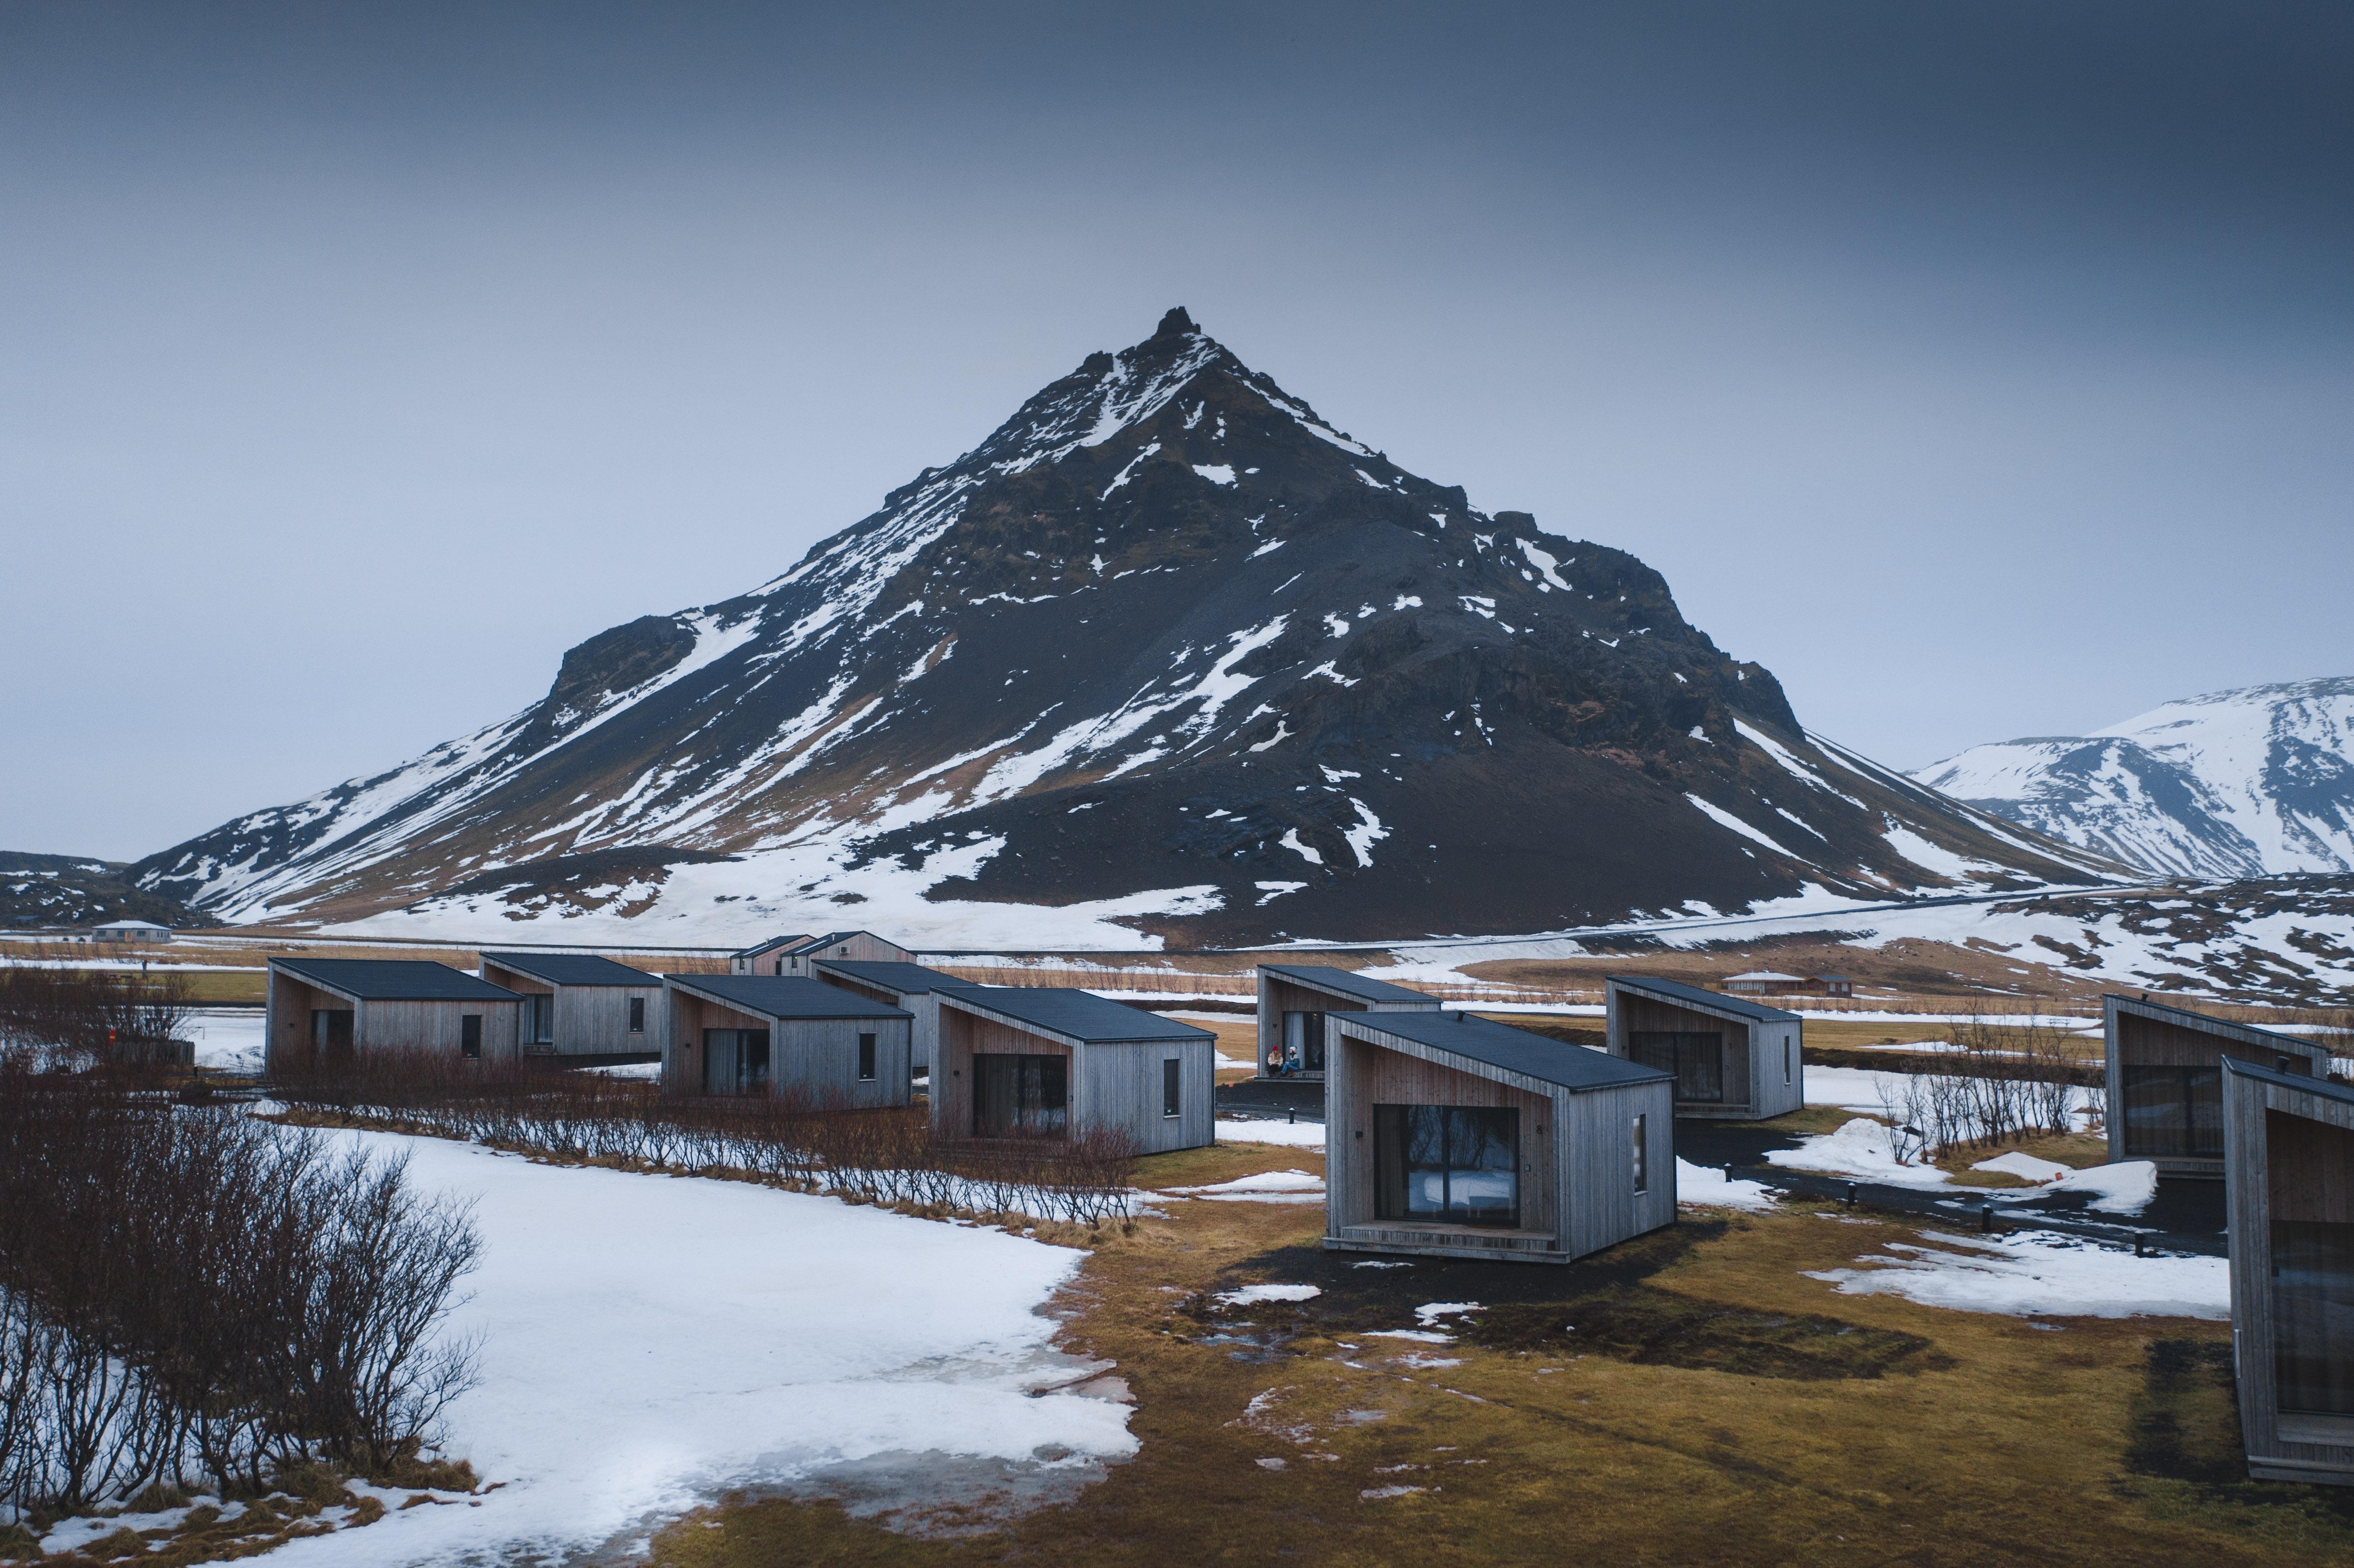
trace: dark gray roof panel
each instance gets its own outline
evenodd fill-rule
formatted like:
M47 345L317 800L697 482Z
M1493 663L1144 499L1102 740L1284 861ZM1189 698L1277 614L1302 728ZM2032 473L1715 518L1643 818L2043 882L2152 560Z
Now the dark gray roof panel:
M663 977L680 989L713 998L746 1012L779 1019L873 1018L912 1019L907 1012L863 998L850 991L808 978L749 975L680 974Z
M812 939L806 934L793 934L770 938L735 953L730 957L741 959L757 957L782 948L795 948Z
M1092 1044L1155 1041L1214 1040L1214 1033L1180 1021L1171 1020L1077 989L1033 987L973 987L941 994L944 1004L986 1008L1001 1016Z
M421 960L308 959L272 956L270 963L301 980L311 980L365 1001L514 1001L517 994L437 961Z
M2344 1084L2318 1075L2306 1075L2285 1073L2235 1058L2224 1057L2221 1065L2226 1075L2243 1075L2265 1083L2349 1105L2354 1105L2354 1085Z
M843 942L863 933L856 930L842 930L804 938L788 950L790 955L805 956L825 947Z
M554 986L660 988L662 981L658 975L591 954L541 954L484 951L481 956L485 962L498 964Z
M927 993L944 989L973 989L979 984L918 964L884 960L811 959L814 969L904 995Z
M2120 1010L2164 1022L2253 1044L2270 1046L2312 1057L2327 1057L2331 1054L2327 1044L2316 1039L2288 1035L2138 998L2112 993L2104 996L2105 1002L2115 1002Z
M1372 1002L1409 1002L1434 1009L1440 1005L1437 998L1404 987L1364 977L1344 969L1322 966L1261 965L1268 972Z
M1577 1092L1644 1083L1671 1081L1672 1075L1583 1046L1555 1040L1459 1012L1344 1012L1327 1015L1327 1029L1338 1025L1347 1033L1376 1032L1395 1036Z
M1713 1008L1764 1022L1803 1022L1799 1014L1759 1004L1746 999L1672 981L1642 976L1606 976L1608 982L1670 1001Z

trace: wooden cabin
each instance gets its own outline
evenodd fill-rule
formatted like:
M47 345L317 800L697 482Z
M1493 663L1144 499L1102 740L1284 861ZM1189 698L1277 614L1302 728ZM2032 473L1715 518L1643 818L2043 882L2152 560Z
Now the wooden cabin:
M1330 1016L1325 1085L1327 1113L1327 1249L1563 1264L1675 1222L1676 1211L1673 1075L1460 1012L1344 1012Z
M809 934L794 934L771 938L730 955L728 973L737 975L767 974L780 976L786 973L784 953L786 949L797 948L813 939Z
M2230 1058L2294 1075L2327 1075L2330 1054L2326 1044L2213 1018L2143 999L2113 994L2104 997L2107 1121L2110 1160L2150 1160L2162 1176L2223 1177L2225 1155L2221 1064Z
M1347 969L1322 966L1260 964L1257 969L1257 1073L1261 1078L1286 1077L1322 1078L1325 1070L1327 1014L1333 1012L1437 1012L1442 1004L1437 998L1406 988L1360 976Z
M731 959L731 972L764 973L793 978L811 978L810 961L821 958L875 962L913 963L915 953L866 931L839 931L783 940L756 950L760 955L752 960L755 967L737 972Z
M494 984L435 961L293 958L270 957L265 1011L265 1074L334 1069L398 1052L459 1061L512 1063L519 1058L518 996Z
M1747 995L1766 994L1788 994L1808 991L1811 982L1804 977L1768 970L1747 971L1730 977L1722 983L1728 993Z
M929 1091L934 1131L941 1139L1064 1139L1076 1129L1116 1128L1129 1132L1143 1153L1210 1146L1214 1140L1214 1036L1211 1032L1071 988L974 987L936 991L940 1030Z
M482 952L481 977L522 997L517 1027L523 1054L573 1067L659 1062L665 1033L660 1018L664 989L660 976L595 955Z
M928 1074L936 1057L938 1025L938 993L976 984L909 961L811 959L809 968L812 979L907 1011L913 1016L912 1048L915 1071Z
M174 938L171 928L155 923L141 920L124 920L98 925L89 931L87 940L97 943L168 943Z
M1851 977L1840 974L1819 974L1811 978L1813 989L1827 996L1837 997L1851 997L1854 993L1854 982Z
M2228 1054L2221 1059L2232 1333L2241 1424L2249 1473L2256 1478L2354 1485L2354 1087Z
M1609 1054L1670 1073L1676 1080L1675 1116L1761 1121L1804 1107L1803 1022L1799 1015L1745 1000L1669 980L1637 977L1606 976Z
M663 1081L665 1093L688 1096L778 1096L851 1108L904 1107L912 1103L912 1016L904 1010L802 977L665 974L666 1033Z

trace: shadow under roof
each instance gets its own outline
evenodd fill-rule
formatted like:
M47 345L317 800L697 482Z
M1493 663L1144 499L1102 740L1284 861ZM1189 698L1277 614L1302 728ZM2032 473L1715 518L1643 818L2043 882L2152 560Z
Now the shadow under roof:
M1346 1032L1367 1031L1389 1034L1574 1091L1581 1091L1672 1080L1673 1075L1581 1045L1565 1043L1463 1012L1352 1012L1328 1014L1327 1029L1339 1025Z
M591 954L542 954L483 951L480 957L487 963L494 963L550 984L565 986L660 988L662 981L658 975Z
M2276 1047L2290 1053L2326 1060L2333 1054L2326 1041L2286 1035L2255 1026L2222 1019L2138 997L2106 992L2103 1001L2115 1003L2119 1010L2160 1022L2236 1040L2243 1044Z
M2354 1086L2321 1076L2285 1073L2237 1058L2224 1057L2221 1063L2224 1073L2232 1075L2244 1075L2264 1083L2349 1105L2354 1107Z
M985 1009L1005 1018L1091 1044L1166 1041L1215 1040L1214 1032L1157 1015L1080 990L1066 988L1001 987L975 986L941 993L944 1005Z
M1433 1009L1439 1005L1438 1000L1420 991L1359 975L1353 971L1329 966L1267 965L1259 966L1267 972L1368 1001L1382 1002L1410 1002Z
M872 986L903 994L920 994L946 989L974 989L980 982L966 980L921 965L903 961L811 959L811 967Z
M872 1018L913 1019L907 1012L808 978L751 975L673 974L663 978L680 990L706 997L742 1011L779 1019Z
M518 994L439 962L430 960L309 959L272 956L271 967L365 1001L515 1001Z
M1719 1010L1765 1022L1803 1022L1801 1014L1763 1005L1744 998L1705 990L1676 981L1637 976L1607 975L1605 980L1624 988L1681 1002Z

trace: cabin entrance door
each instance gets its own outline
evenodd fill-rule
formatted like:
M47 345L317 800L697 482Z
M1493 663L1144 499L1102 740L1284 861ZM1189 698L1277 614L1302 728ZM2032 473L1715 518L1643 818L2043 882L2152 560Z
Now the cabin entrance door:
M1374 1109L1374 1154L1377 1216L1382 1219L1517 1228L1520 1220L1518 1133L1519 1112L1516 1108L1376 1104Z
M313 1065L333 1071L349 1068L353 1055L355 1009L313 1009L312 1012L312 1058Z
M767 1029L705 1029L704 1033L703 1092L707 1095L737 1096L767 1093L770 1077L770 1033Z
M973 1056L973 1136L977 1138L1056 1138L1064 1136L1067 1128L1068 1058L1057 1055L977 1054Z
M1325 1013L1320 1011L1288 1011L1283 1013L1284 1071L1321 1074L1325 1069Z

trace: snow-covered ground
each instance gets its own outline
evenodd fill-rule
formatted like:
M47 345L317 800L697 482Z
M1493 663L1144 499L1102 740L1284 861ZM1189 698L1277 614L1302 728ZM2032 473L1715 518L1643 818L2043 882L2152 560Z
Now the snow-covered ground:
M1717 1206L1760 1212L1775 1205L1773 1191L1756 1181L1730 1179L1723 1169L1697 1166L1679 1159L1677 1162L1677 1197L1680 1204Z
M1325 1147L1325 1128L1320 1124L1221 1118L1214 1124L1216 1141L1224 1143L1258 1143L1321 1150Z
M204 1009L192 1015L182 1034L194 1043L196 1065L206 1069L238 1074L257 1074L261 1070L264 1043L264 1009Z
M1150 1195L1157 1198L1189 1198L1230 1202L1245 1201L1295 1204L1322 1204L1327 1195L1323 1178L1307 1172L1294 1170L1278 1172L1264 1172L1216 1184L1171 1188Z
M1923 1245L1897 1241L1856 1260L1861 1266L1808 1273L1846 1294L1893 1294L1927 1306L2022 1316L2168 1316L2221 1319L2229 1318L2228 1265L2222 1258L2174 1255L2137 1257L2129 1250L2049 1232L2027 1232L2000 1236L1967 1237L1928 1231Z
M1049 1348L1055 1325L1036 1310L1076 1269L1081 1255L981 1227L936 1223L748 1184L551 1166L441 1140L345 1134L375 1152L408 1152L418 1187L473 1199L484 1255L450 1331L480 1338L482 1383L451 1409L447 1450L500 1486L475 1507L399 1510L366 1528L295 1543L272 1555L272 1563L410 1564L575 1552L649 1530L729 1488L790 1482L844 1461L926 1453L1071 1469L1133 1454L1125 1406L1066 1393L1030 1394L1086 1369Z

